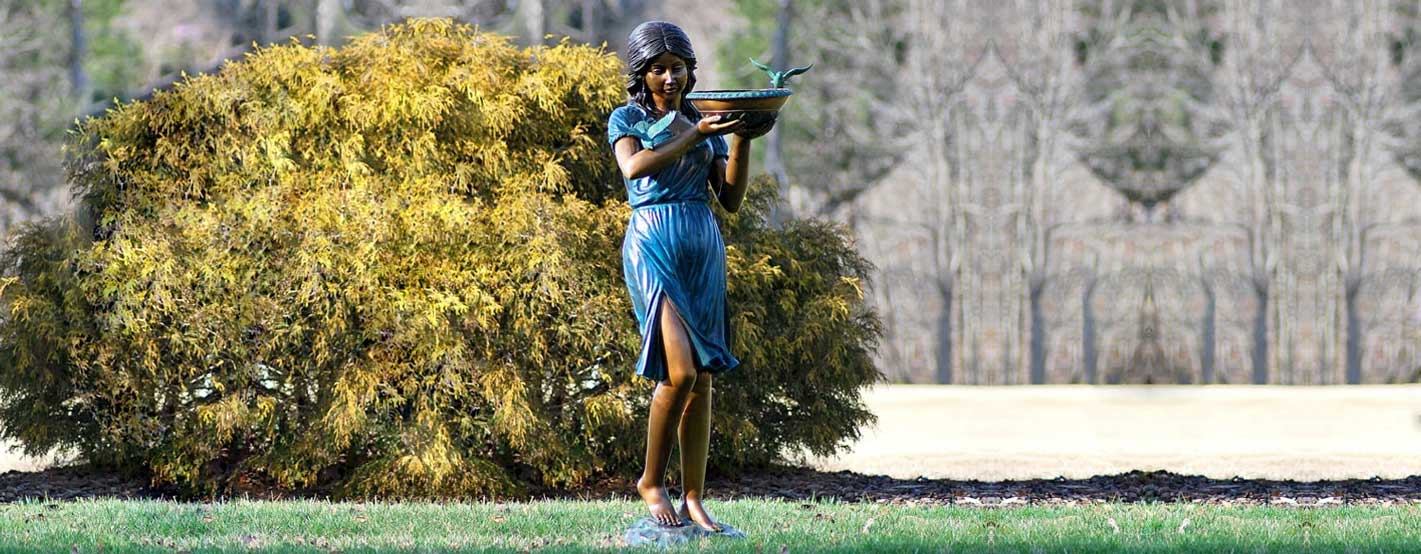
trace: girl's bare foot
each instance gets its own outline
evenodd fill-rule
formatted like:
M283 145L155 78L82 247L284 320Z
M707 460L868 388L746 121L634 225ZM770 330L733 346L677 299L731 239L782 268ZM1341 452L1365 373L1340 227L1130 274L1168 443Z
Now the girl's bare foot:
M720 532L724 530L721 524L713 519L706 511L699 499L684 498L681 506L679 512L680 517L688 519L703 529L713 532Z
M678 526L682 524L682 519L676 512L664 487L657 487L645 481L644 477L637 481L637 490L648 506L652 517L661 525L670 526Z

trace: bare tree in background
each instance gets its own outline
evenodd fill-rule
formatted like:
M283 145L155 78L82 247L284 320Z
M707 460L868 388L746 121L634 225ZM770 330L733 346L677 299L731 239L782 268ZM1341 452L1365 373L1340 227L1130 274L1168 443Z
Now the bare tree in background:
M1395 116L1391 130L1394 140L1391 148L1402 167L1415 179L1421 182L1421 0L1396 0L1391 13L1397 23L1389 36L1389 48L1393 64L1397 66L1402 78L1400 95L1401 105Z
M1106 1L1076 1L1079 25L1072 51L1082 82L1072 106L1063 112L1072 150L1096 178L1128 201L1112 220L1061 227L1062 238L1099 257L1103 265L1086 268L1076 276L1060 274L1062 281L1085 279L1084 287L1057 290L1068 298L1052 298L1053 307L1075 312L1073 295L1081 295L1079 329L1056 329L1065 337L1080 336L1079 362L1045 377L1050 382L1133 383L1186 383L1203 381L1202 316L1194 307L1208 302L1196 269L1180 263L1178 257L1191 261L1211 231L1200 227L1181 234L1180 210L1171 201L1216 165L1229 122L1213 113L1215 68L1219 62L1218 38L1208 26L1219 10L1215 2L1170 3L1147 0ZM1055 275L1044 274L1038 295ZM1075 273L1078 263L1056 264ZM1075 317L1060 320L1073 325Z
M1031 150L1026 156L1030 166L1013 191L1013 200L1020 208L1014 212L1016 257L1021 272L1022 286L1018 287L1023 312L1018 315L1019 367L1030 368L1030 382L1044 382L1043 325L1039 305L1047 274L1046 265L1049 229L1068 218L1060 210L1058 179L1064 167L1072 162L1069 152L1081 146L1069 144L1073 136L1066 130L1081 101L1082 78L1075 66L1074 37L1080 23L1076 22L1076 9L1071 0L1034 1L1020 0L1006 5L1007 11L996 20L1009 28L1003 40L994 43L994 48L1032 117L1027 128Z
M1089 110L1074 121L1073 131L1084 140L1078 155L1097 177L1143 209L1141 222L1167 221L1173 215L1166 207L1175 194L1193 184L1213 165L1223 145L1218 142L1230 122L1215 116L1210 104L1215 99L1213 69L1219 61L1215 40L1205 20L1217 9L1211 2L1189 2L1186 10L1176 10L1174 4L1143 0L1120 1L1098 0L1079 2L1081 11L1090 14L1092 23L1079 49L1087 82L1084 98Z
M765 138L765 172L772 176L778 185L782 201L772 208L770 219L771 226L779 227L785 219L793 216L785 202L789 199L789 179L782 157L782 144L783 132L778 128L774 128ZM774 71L785 71L790 67L788 57L790 25L793 14L793 0L779 0L778 4L775 30L771 45L771 58L770 65Z
M978 118L965 107L963 93L985 49L972 47L960 19L970 13L966 1L909 0L903 23L915 39L906 55L897 108L908 118L912 147L923 154L918 163L909 163L919 188L917 195L923 202L925 231L929 238L932 274L929 282L942 301L936 325L937 345L935 374L940 382L948 382L955 368L959 374L969 371L969 363L975 361L966 349L982 314L977 313L973 296L963 289L973 284L965 281L974 277L967 249L968 233L983 221L968 221L979 201L977 188L986 185L972 175L973 166L963 164L972 145L980 136L970 137Z
M1335 273L1334 301L1338 315L1335 323L1341 331L1332 339L1346 346L1336 346L1338 364L1345 360L1347 382L1383 382L1392 380L1384 375L1365 375L1362 366L1367 314L1357 312L1358 295L1366 280L1367 245L1369 234L1385 223L1379 212L1389 200L1378 185L1389 171L1397 170L1386 150L1389 136L1385 131L1390 123L1404 117L1402 72L1393 64L1392 45L1387 36L1392 29L1393 2L1377 0L1338 0L1322 3L1322 10L1313 20L1317 28L1308 53L1315 56L1331 95L1341 109L1334 131L1338 134L1338 174L1345 176L1330 189L1331 225L1327 236L1329 271Z
M1392 23L1388 35L1391 60L1401 79L1401 89L1396 108L1390 119L1387 146L1401 166L1417 183L1421 183L1421 0L1395 0L1389 13ZM1421 218L1414 218L1410 221L1389 226L1392 234L1410 238L1412 267L1395 273L1386 292L1377 295L1379 300L1390 301L1399 308L1395 318L1387 322L1393 329L1385 330L1382 335L1396 337L1396 356L1388 356L1397 367L1390 379L1400 382L1421 382L1421 266ZM1361 354L1357 353L1358 374L1362 371ZM1390 264L1373 264L1385 267Z
M73 36L73 7L65 3L11 2L0 4L0 100L0 110L5 116L0 122L0 233L18 223L55 210L66 204L60 149L64 137L63 130L73 118L78 103L74 98L75 85L84 86L86 78L70 48L56 46L52 37Z
M783 139L783 161L792 186L804 194L803 205L790 207L796 214L826 216L848 209L855 199L878 184L902 161L915 139L905 132L919 126L902 107L901 92L905 51L908 45L904 0L827 0L797 3L794 21L803 22L804 31L789 34L788 49L796 64L815 63L815 69L794 83L795 95L776 125ZM785 201L795 201L793 192ZM763 76L752 77L758 83Z
M86 100L89 87L87 72L84 68L84 62L86 47L86 35L84 27L83 4L82 0L68 0L68 16L70 29L71 43L69 51L69 68L71 94L81 101Z
M1217 72L1216 101L1199 108L1212 111L1211 116L1235 123L1229 138L1241 157L1240 163L1220 165L1215 171L1224 174L1226 181L1234 185L1236 197L1246 200L1247 212L1239 215L1251 231L1251 277L1255 292L1262 302L1254 354L1254 382L1264 382L1278 374L1277 356L1280 349L1269 349L1277 340L1278 318L1268 315L1278 308L1278 258L1283 252L1281 230L1282 205L1289 200L1280 193L1278 158L1271 149L1281 140L1277 111L1282 86L1304 51L1300 33L1283 26L1282 3L1270 0L1228 0L1220 17L1223 53ZM1208 268L1217 265L1207 251L1201 263Z

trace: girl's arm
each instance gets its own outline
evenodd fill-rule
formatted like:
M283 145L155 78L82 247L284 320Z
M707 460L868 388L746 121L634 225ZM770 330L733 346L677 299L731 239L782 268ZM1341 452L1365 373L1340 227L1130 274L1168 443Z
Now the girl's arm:
M738 120L719 124L721 116L717 115L701 119L696 125L686 129L676 135L670 140L651 149L643 149L639 139L628 135L617 140L614 149L618 165L624 177L628 179L635 179L652 174L673 163L698 142L707 136L722 134L735 130L743 122Z
M737 134L732 136L728 160L717 158L714 163L713 179L718 178L718 185L715 189L717 193L717 199L726 210L732 213L737 212L742 203L747 186L750 156L750 140Z
M718 200L727 211L734 213L740 208L747 187L750 157L750 143L752 139L762 136L772 129L777 120L777 114L767 121L752 128L742 128L736 131L730 142L728 160L716 159L710 179Z

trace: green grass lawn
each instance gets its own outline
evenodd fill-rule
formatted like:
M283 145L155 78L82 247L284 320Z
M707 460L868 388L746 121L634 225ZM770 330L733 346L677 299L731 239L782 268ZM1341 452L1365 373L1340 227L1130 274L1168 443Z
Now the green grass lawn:
M807 503L758 500L710 502L714 514L750 534L747 540L718 539L691 546L691 550L750 552L890 551L895 552L1237 552L1241 553L1344 552L1421 552L1421 506L1299 508L1223 507L1182 504L1105 504L1069 507L959 508L825 502ZM0 505L0 551L95 552L230 552L256 550L274 552L602 551L619 549L618 539L629 523L644 513L641 503L629 501L431 504L233 501L210 504L145 501L98 500L67 502L29 502Z

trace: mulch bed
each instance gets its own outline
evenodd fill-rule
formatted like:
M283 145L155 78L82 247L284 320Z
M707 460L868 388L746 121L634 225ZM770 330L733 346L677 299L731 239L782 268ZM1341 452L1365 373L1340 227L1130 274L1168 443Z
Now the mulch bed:
M0 475L0 502L11 502L29 499L50 500L67 500L85 498L107 498L136 499L173 497L172 491L148 486L147 479L127 478L121 475L80 466L56 468L33 472L25 472L12 470Z
M792 501L835 500L846 502L1004 507L1026 505L1071 505L1110 502L1167 502L1304 507L1339 505L1421 505L1421 475L1400 479L1358 479L1306 482L1253 479L1216 479L1157 471L1139 471L1080 479L1039 479L993 482L934 479L903 479L845 471L824 472L806 468L775 466L733 477L710 476L708 493L717 499L776 498ZM11 471L0 475L0 503L31 499L63 500L85 498L172 499L180 496L172 487L150 487L146 479L129 478L80 466L33 472ZM607 479L576 490L538 491L537 498L624 499L635 494L631 479ZM326 496L320 491L247 490L235 495L256 498L318 498Z
M1114 502L1172 502L1241 505L1321 506L1351 504L1421 504L1421 475L1392 480L1364 479L1306 482L1257 479L1213 479L1196 475L1182 475L1165 471L1140 471L1078 479L1055 478L992 482L939 479L899 479L878 475L863 475L848 471L822 472L798 468L776 468L766 472L711 483L712 493L721 496L765 496L799 500L834 497L842 501L889 503L915 503L977 506L1044 505Z

